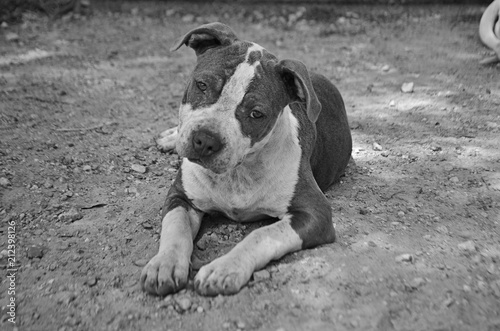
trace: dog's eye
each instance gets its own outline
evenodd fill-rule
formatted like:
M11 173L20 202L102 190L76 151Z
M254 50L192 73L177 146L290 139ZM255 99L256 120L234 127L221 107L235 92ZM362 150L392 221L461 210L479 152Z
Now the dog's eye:
M197 86L200 90L204 92L205 90L206 92L207 86L205 83L201 82L197 82L197 84L196 82Z
M262 118L265 115L261 112L256 110L254 110L250 113L250 117L254 119Z

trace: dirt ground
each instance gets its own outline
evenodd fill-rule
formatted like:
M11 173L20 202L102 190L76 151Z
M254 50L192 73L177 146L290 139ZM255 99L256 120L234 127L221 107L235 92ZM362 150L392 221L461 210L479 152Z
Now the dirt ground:
M66 16L54 23L34 13L25 13L24 24L0 28L0 265L5 274L16 268L15 279L0 278L1 330L377 330L489 330L500 330L500 66L479 66L478 61L490 54L477 37L478 24L483 7L464 6L399 7L395 6L357 7L237 6L135 2L112 6L95 6L91 17ZM239 295L204 298L193 291L192 283L180 293L161 298L143 294L138 281L143 265L157 252L160 227L159 211L179 164L178 155L159 152L153 140L159 132L176 125L176 114L186 80L196 59L191 49L168 52L174 40L196 25L217 20L230 24L242 39L255 41L280 57L301 59L311 70L323 73L336 84L344 97L353 134L355 161L343 181L328 192L338 236L336 243L288 255L257 273ZM259 224L239 224L209 218L199 236L193 259L193 268L227 251ZM15 265L9 265L8 237L15 238ZM10 299L15 298L15 325L9 321Z

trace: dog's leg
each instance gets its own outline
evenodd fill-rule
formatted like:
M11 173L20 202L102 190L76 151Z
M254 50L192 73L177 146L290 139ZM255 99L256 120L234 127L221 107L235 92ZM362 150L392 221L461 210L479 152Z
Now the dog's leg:
M291 225L291 215L287 215L281 220L273 224L258 229L249 234L243 241L238 244L227 254L218 258L207 265L201 268L195 278L195 288L200 294L213 296L220 294L228 295L236 293L248 282L254 271L262 268L272 260L277 259L290 252L300 250L302 246L302 240L294 230Z
M236 293L248 282L254 271L265 267L270 261L278 259L286 254L316 245L334 241L335 233L331 220L331 213L329 204L324 204L314 211L315 205L304 209L292 211L280 220L275 223L256 230L251 233L228 253L200 269L195 278L195 288L201 295L213 295L222 294L227 295Z
M170 151L175 149L175 146L178 134L178 127L174 127L169 129L162 132L156 142L160 150L164 152Z
M187 285L190 261L193 249L193 241L200 227L201 221L203 214L191 208L188 204L181 201L181 203L169 203L174 207L163 216L159 252L155 255L143 269L140 280L143 290L156 295L164 295L178 291Z

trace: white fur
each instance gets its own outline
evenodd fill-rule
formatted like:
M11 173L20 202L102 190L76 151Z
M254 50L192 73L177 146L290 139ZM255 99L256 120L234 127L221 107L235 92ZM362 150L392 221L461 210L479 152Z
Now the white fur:
M237 221L250 221L260 219L267 216L282 218L286 212L294 193L294 189L298 179L298 173L301 156L301 151L298 138L298 122L287 105L277 120L274 128L264 139L245 151L245 157L239 165L221 174L217 174L208 169L184 159L182 167L184 188L188 197L197 208L205 212L218 211Z

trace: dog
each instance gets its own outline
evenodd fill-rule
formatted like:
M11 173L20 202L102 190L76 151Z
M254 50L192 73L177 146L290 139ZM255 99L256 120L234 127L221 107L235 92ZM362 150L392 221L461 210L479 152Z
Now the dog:
M305 65L297 60L287 59L280 60L258 44L238 39L232 29L221 23L215 22L195 28L178 40L172 52L185 45L195 50L197 62L181 101L178 127L167 131L162 143L168 145L173 139L182 163L176 178L167 195L163 210L161 235L158 254L152 258L142 271L140 282L144 291L161 296L179 291L187 285L193 244L204 214L219 213L237 222L249 222L273 218L275 222L253 231L226 254L201 267L194 279L194 288L199 294L211 296L235 294L249 281L254 271L264 268L268 263L292 252L334 242L335 236L330 205L323 193L343 175L351 155L352 141L343 99L334 85L322 75L309 73Z
M480 21L479 30L479 35L482 42L496 53L496 55L486 58L480 61L481 64L488 64L495 63L500 61L500 0L495 0L489 5L483 14Z

